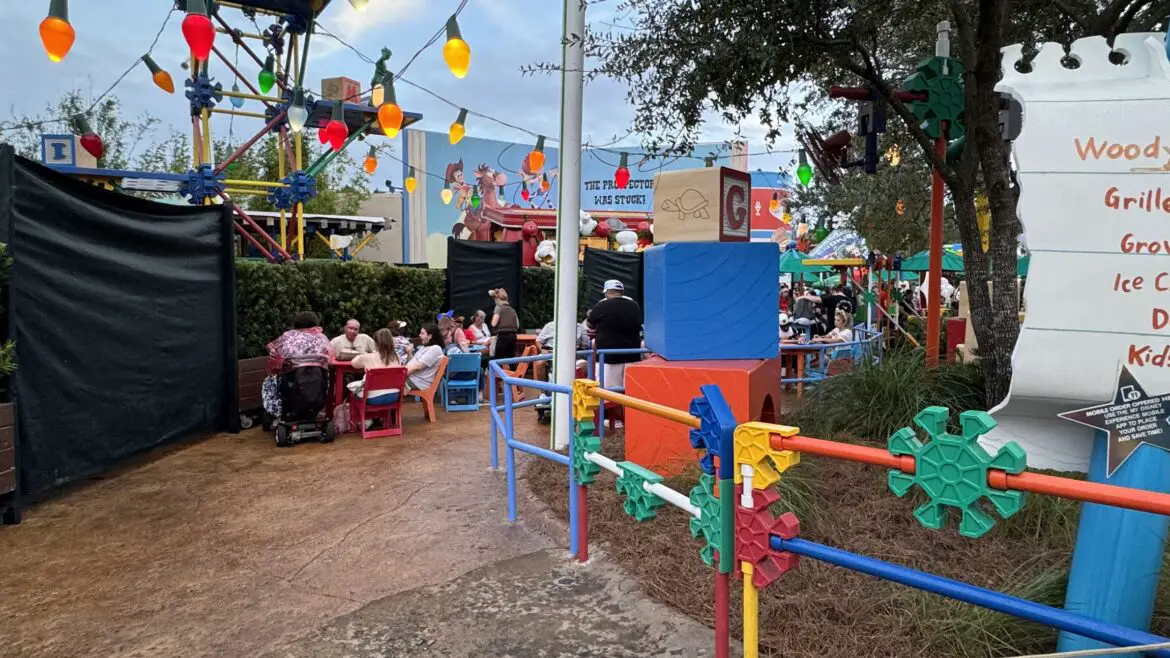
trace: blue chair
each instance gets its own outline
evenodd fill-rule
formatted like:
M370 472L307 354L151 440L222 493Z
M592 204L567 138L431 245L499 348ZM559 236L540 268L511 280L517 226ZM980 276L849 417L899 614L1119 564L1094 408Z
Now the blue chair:
M477 353L467 353L450 355L443 389L444 407L446 411L478 411L478 402L481 365L481 356Z

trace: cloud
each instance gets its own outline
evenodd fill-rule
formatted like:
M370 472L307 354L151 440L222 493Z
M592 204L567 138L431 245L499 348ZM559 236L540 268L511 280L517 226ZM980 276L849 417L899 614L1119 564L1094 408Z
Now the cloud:
M418 18L424 13L428 15L434 12L423 12L423 0L375 0L369 4L364 12L355 11L347 2L334 2L326 13L319 21L330 31L342 39L352 43L368 32L380 29L391 24L408 22ZM338 48L333 47L328 49L331 53ZM334 41L325 38L325 42Z

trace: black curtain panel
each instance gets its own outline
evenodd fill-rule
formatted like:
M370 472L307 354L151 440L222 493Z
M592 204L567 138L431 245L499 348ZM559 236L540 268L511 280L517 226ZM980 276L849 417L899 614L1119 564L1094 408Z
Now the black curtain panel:
M643 254L586 248L583 265L586 282L585 292L588 309L602 299L604 282L611 279L616 279L622 282L625 290L624 294L643 305Z
M18 363L13 379L18 418L18 447L22 492L32 495L96 473L135 454L163 444L238 424L235 288L232 221L227 207L162 204L96 188L15 156L10 148L0 148L0 235L7 235L13 260L11 316Z
M488 293L490 289L503 288L507 291L510 303L519 314L522 307L522 246L520 242L493 242L470 240L459 240L448 236L446 279L446 309L454 309L457 315L470 316L477 310L483 310L490 315L494 304Z

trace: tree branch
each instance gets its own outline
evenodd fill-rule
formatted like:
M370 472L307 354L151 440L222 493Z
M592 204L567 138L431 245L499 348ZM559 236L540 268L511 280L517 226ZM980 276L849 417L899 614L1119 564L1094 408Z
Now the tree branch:
M1087 18L1078 14L1063 0L1048 0L1051 5L1066 16L1070 20L1077 24L1080 29L1086 31L1090 30L1090 24Z

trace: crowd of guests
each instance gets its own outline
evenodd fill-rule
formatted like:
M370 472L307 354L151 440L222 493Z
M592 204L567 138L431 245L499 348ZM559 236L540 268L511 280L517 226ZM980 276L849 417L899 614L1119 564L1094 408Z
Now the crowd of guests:
M264 410L275 416L280 416L279 375L301 366L329 367L333 361L348 361L357 371L400 366L406 367L408 390L426 390L432 386L443 357L463 353L481 353L484 367L490 358L507 358L516 355L517 336L520 330L518 313L510 304L507 293L503 288L489 291L494 304L490 319L485 311L477 311L469 318L458 317L451 311L439 314L434 322L419 327L416 341L410 341L407 323L394 319L371 336L363 331L358 319L347 319L340 334L331 339L326 336L315 313L307 311L296 314L291 328L267 345L270 375L263 384ZM603 286L605 297L592 308L585 322L577 325L576 343L579 349L641 348L642 344L642 310L636 301L624 295L624 286L619 280L609 280ZM624 385L625 366L641 359L641 354L609 355L605 367L605 380L609 386ZM552 352L555 340L555 323L549 322L535 338L536 347L544 352ZM375 405L389 402L399 391L369 391L369 403ZM355 393L360 392L362 381L358 378L348 386Z
M857 307L857 294L849 285L838 281L830 286L828 292L819 293L798 283L793 289L785 283L781 285L780 296L779 337L782 342L844 343L852 342L854 338L852 329L854 312Z

